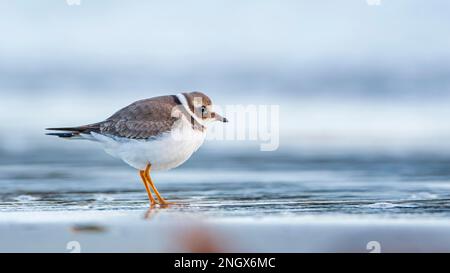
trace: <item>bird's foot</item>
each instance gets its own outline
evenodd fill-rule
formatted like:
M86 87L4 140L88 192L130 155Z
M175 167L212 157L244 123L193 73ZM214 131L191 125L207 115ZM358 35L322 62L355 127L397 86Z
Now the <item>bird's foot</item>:
M174 202L169 202L165 200L160 200L159 202L159 206L162 208L166 208L173 205L174 205L178 204Z

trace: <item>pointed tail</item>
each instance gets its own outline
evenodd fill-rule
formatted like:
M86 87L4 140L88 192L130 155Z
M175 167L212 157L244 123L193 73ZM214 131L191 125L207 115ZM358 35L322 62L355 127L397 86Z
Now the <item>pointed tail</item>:
M46 133L46 135L53 136L57 136L61 138L72 138L77 136L81 136L80 135L79 133Z
M47 133L46 135L52 136L56 136L62 138L69 138L80 137L82 133L83 134L88 134L91 132L96 131L99 129L97 124L93 124L91 125L75 127L70 127L50 128L46 128L46 130L55 131L63 131L65 132L57 133Z

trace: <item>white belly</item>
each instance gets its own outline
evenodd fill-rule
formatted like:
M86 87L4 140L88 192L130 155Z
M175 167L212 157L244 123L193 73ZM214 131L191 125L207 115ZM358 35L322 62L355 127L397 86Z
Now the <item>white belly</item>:
M166 170L177 167L183 163L203 144L206 135L206 131L202 132L192 129L187 121L183 119L173 126L177 128L183 127L183 132L182 137L175 137L170 133L166 133L157 138L146 140L138 140L123 138L106 136L94 133L92 135L96 140L102 143L106 152L113 156L121 159L128 164L133 167L140 170L144 170L148 164L152 164L152 170Z

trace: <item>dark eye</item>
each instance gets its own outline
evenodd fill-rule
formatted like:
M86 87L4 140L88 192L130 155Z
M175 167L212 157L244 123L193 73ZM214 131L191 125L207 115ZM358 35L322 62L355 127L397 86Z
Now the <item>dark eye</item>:
M202 114L206 114L207 112L206 106L202 106L201 109Z

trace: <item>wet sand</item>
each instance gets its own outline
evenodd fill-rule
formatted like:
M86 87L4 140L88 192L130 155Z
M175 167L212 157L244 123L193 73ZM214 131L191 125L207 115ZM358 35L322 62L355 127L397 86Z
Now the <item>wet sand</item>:
M95 211L45 212L0 212L0 252L168 252L356 252L367 253L372 251L391 252L450 252L450 220L422 217L390 218L392 217L335 215L305 216L231 217L205 217L194 214L181 214L169 208L146 211Z

